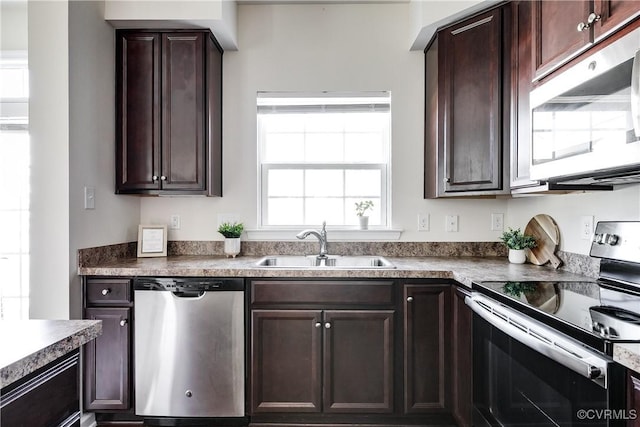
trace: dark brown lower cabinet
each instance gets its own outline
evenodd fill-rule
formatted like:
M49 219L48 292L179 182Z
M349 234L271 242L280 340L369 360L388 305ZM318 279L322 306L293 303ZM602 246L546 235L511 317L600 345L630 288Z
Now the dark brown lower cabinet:
M85 385L84 394L85 409L90 410L117 409L128 409L130 405L130 339L131 333L130 328L131 308L86 308L85 313L85 319L101 320L103 333L94 340L85 345L84 374L84 381Z
M79 387L79 354L77 350L52 362L46 366L18 381L2 389L0 393L0 425L17 427L80 426Z
M631 416L627 423L627 427L640 427L640 374L636 373L630 373L628 376L628 382L627 386L628 392L628 408L627 415ZM631 411L634 411L632 417L631 415Z
M404 308L404 409L406 413L445 412L448 405L447 398L447 365L449 357L447 317L450 305L450 285L418 284L405 284L403 288Z
M472 311L465 303L464 299L468 292L462 287L453 287L452 288L452 299L451 318L452 332L451 336L452 352L451 380L452 392L452 413L459 427L467 427L472 425L472 408L473 404L472 389Z
M254 414L267 413L391 413L393 408L393 310L252 310L251 397L251 410Z

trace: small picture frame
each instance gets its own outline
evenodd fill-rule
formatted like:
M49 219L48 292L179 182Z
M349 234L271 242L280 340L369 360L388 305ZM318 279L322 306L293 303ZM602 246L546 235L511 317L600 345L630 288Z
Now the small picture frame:
M138 235L137 256L140 257L167 257L167 225L139 225Z

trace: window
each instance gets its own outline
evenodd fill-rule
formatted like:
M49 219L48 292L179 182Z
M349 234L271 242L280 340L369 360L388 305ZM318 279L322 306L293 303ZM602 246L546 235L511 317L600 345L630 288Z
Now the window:
M4 51L0 57L0 319L28 319L29 297L29 184L30 153L28 127L28 74L26 54L10 55Z
M354 226L359 222L355 213L355 203L371 199L374 206L369 213L369 223L372 228L387 228L390 223L390 94L385 92L358 94L341 94L329 93L315 94L259 93L257 101L260 195L260 226L266 228L295 227L320 224L325 220L329 226Z

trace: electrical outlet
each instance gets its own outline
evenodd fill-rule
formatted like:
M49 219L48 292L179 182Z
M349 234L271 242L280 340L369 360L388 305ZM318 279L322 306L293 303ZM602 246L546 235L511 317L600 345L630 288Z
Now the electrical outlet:
M458 215L447 215L446 218L445 230L448 232L458 232Z
M170 220L170 229L176 230L181 228L181 220L180 215L171 215Z
M84 187L84 209L89 210L95 209L95 188L93 187Z
M592 240L594 221L594 216L580 216L580 238L586 240Z
M429 214L427 213L419 213L418 216L418 231L429 231Z
M504 227L504 214L502 213L492 213L491 216L491 230L494 231L503 231Z

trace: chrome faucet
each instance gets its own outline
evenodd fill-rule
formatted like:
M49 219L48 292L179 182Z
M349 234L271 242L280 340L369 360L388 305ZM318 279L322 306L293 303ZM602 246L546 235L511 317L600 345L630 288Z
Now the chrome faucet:
M324 221L322 225L322 229L318 232L317 230L311 229L303 230L295 236L299 239L304 239L310 235L312 235L318 238L320 245L319 254L316 258L320 260L328 258L328 246L326 228L326 221Z

